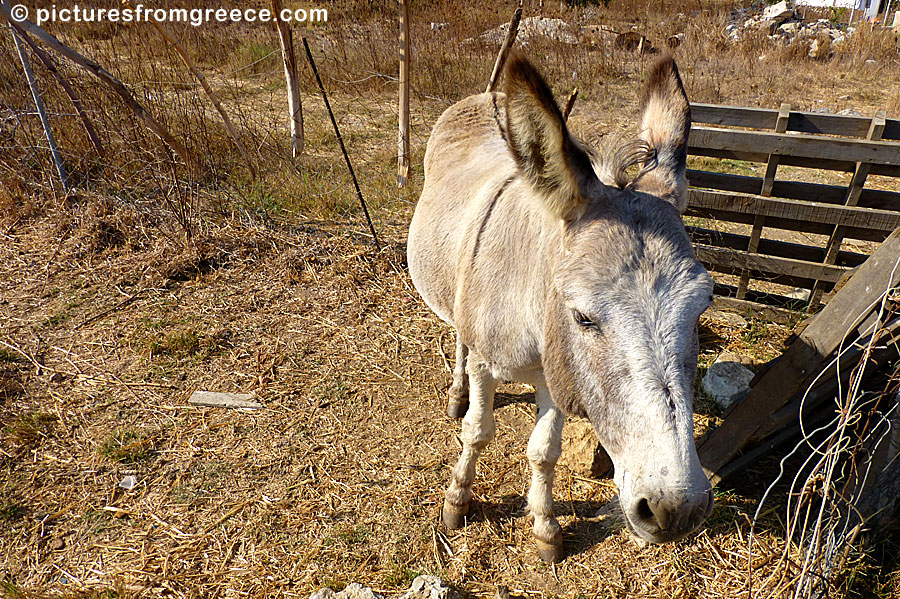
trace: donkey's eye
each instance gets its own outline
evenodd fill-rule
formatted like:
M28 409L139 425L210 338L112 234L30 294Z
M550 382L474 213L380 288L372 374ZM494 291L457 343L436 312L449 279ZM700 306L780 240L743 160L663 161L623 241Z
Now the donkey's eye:
M584 328L599 331L600 327L592 320L579 311L577 310L572 310L573 318L578 325Z

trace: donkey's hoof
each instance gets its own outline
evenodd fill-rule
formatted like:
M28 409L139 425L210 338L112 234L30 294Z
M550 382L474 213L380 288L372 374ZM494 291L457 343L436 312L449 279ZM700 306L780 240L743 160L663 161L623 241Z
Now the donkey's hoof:
M460 506L455 505L451 503L445 498L442 511L442 518L445 525L448 529L453 530L461 528L465 525L465 521L469 506L468 504Z
M557 533L548 543L535 538L535 540L540 558L545 562L552 563L557 563L562 561L564 557L564 551L561 533Z
M469 404L467 396L461 399L455 399L451 398L448 402L447 409L447 415L452 418L457 419L463 418L467 411Z

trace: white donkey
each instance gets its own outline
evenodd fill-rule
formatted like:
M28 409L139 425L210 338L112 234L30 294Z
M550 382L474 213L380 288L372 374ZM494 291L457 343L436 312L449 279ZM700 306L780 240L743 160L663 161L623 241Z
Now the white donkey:
M651 67L643 97L642 138L604 157L595 156L569 132L547 84L527 59L512 58L506 72L506 92L470 96L446 110L433 128L425 156L425 184L408 233L408 265L414 284L430 308L458 330L457 357L448 407L450 417L462 417L463 449L444 500L443 520L450 529L462 527L470 504L476 460L495 433L493 406L495 387L505 379L534 385L538 416L526 450L533 476L527 503L534 517L533 533L542 559L556 562L563 557L561 528L553 513L552 488L565 412L588 417L614 463L621 507L632 534L656 544L676 540L696 529L713 509L712 489L699 463L693 438L692 393L698 354L697 320L712 300L712 280L696 258L679 214L686 208L686 144L690 126L690 108L674 60L664 57ZM625 167L641 163L637 176L628 182Z

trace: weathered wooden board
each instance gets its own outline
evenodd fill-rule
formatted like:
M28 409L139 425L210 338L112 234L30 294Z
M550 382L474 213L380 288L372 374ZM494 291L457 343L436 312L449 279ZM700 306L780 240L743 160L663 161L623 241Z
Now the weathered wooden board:
M825 255L825 248L762 238L759 244L758 253L812 262L822 262ZM742 250L748 247L749 236L712 230L693 226L686 226L687 231L694 243L733 249ZM846 251L840 251L837 256L836 266L856 267L863 263L868 257L867 255Z
M700 459L708 473L716 482L720 479L720 470L773 418L773 414L803 389L809 379L868 311L871 304L886 289L900 282L900 229L893 232L879 248L801 333L764 375L754 385L746 398L731 409L725 416L723 424L704 439L699 448Z
M831 205L746 194L708 190L692 189L689 192L689 206L693 208L726 211L823 224L865 228L880 231L891 231L900 226L900 212L863 208L855 206ZM828 228L829 233L834 229Z
M832 204L844 204L848 191L847 186L831 185L793 181L781 181L775 180L771 195L776 197ZM687 174L689 184L693 187L752 194L761 189L763 178L688 169ZM861 207L900 211L900 193L883 190L862 188L857 205Z
M786 275L811 280L821 280L833 283L837 282L850 268L846 267L829 265L788 258L769 256L763 254L700 244L695 244L695 254L701 262L725 268L730 272L738 272L745 269L757 272Z
M777 154L788 157L844 161L855 163L862 162L881 165L900 166L900 153L896 142L833 138L804 134L787 134L764 131L747 131L698 126L691 129L688 146L691 153L696 149L724 150L738 152L762 153L766 155Z
M766 226L771 228L825 235L829 235L833 229L829 224L773 217L767 217ZM750 212L738 212L700 208L689 206L684 216L692 216L707 219L712 219L745 224L752 224L756 217ZM888 232L861 227L848 227L845 232L845 238L867 241L880 242L887 238Z
M692 122L715 125L764 129L774 129L779 110L743 107L726 106L694 103L691 107ZM865 137L872 119L862 116L851 116L791 111L787 130L805 133L857 137ZM889 119L886 123L883 139L900 139L900 120Z

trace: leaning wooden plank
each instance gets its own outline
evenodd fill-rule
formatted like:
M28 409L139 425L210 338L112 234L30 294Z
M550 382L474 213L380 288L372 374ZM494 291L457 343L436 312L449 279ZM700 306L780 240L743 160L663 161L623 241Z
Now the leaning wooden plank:
M844 204L847 194L847 186L795 181L777 180L773 183L772 196L783 198L834 204ZM753 194L760 189L763 181L761 178L725 173L687 169L688 183L693 187ZM900 192L862 188L857 206L863 207L900 211ZM783 156L781 163L784 164Z
M761 239L758 250L760 254L789 258L810 262L822 262L824 257L824 248L768 239ZM688 233L693 243L735 250L741 250L747 247L749 236L703 228L694 226L686 226ZM843 250L838 253L836 266L855 267L860 265L867 259L868 255Z
M842 139L803 134L784 134L762 131L741 131L710 127L692 127L689 139L689 147L722 150L752 152L806 158L870 163L883 165L900 166L900 146L895 142Z
M745 127L761 129L774 129L779 110L691 103L692 122L735 127ZM787 130L813 134L838 135L853 137L864 137L869 127L870 119L862 117L793 111L790 115ZM884 139L900 139L900 120L890 119L886 124Z
M900 225L900 213L866 208L822 204L775 198L749 194L739 194L707 190L689 189L689 206L693 207L775 217L833 225L841 225L853 227L863 227L883 231L891 231Z
M120 96L125 103L144 123L149 129L167 144L189 165L194 165L193 160L185 147L179 142L158 122L152 117L134 97L125 85L97 63L65 45L44 30L28 20L17 21L12 18L10 7L5 0L0 0L0 12L17 32L26 32L41 40L49 47L90 72L107 85Z
M887 289L900 282L900 229L893 232L870 258L799 335L778 360L754 385L746 398L727 413L721 426L713 431L699 446L700 459L711 478L718 483L720 470L773 418L773 414L803 389L809 377L814 374L835 350L844 338L869 311L872 303Z
M849 268L818 263L788 258L769 256L757 253L699 244L695 244L695 254L701 262L718 265L736 273L745 270L767 273L782 274L814 280L818 279L833 283L838 281ZM742 300L742 295L737 297Z
M252 400L255 395L244 393L231 393L204 391L197 390L193 392L188 401L192 405L212 407L242 408L257 409L265 407L262 404Z

